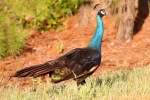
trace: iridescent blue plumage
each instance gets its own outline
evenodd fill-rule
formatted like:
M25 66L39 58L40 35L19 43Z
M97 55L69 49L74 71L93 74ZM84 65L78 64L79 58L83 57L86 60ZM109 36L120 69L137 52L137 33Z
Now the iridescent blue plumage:
M104 30L104 27L102 19L98 14L96 18L97 18L97 25L95 33L90 42L88 46L88 47L93 48L100 49L101 48L101 44Z

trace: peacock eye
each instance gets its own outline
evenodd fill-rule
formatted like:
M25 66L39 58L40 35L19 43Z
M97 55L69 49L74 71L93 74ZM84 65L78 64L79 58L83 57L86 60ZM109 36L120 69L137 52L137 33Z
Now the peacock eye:
M105 12L103 11L101 11L101 14L105 15Z

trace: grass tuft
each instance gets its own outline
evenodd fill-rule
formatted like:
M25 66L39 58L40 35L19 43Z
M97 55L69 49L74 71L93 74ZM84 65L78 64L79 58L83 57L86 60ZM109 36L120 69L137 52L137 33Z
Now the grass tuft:
M108 72L97 78L93 78L91 77L86 80L87 83L83 86L77 87L75 83L57 84L52 84L48 81L47 83L43 84L41 82L37 82L33 84L33 86L27 89L23 90L18 88L18 86L14 87L2 88L0 90L0 96L2 100L62 100L63 97L63 100L99 100L101 97L101 100L114 99L134 99L139 100L147 98L147 99L150 98L150 87L149 89L150 83L149 77L150 75L150 66L146 66L148 67L140 68L136 68L132 70L121 70L113 72Z

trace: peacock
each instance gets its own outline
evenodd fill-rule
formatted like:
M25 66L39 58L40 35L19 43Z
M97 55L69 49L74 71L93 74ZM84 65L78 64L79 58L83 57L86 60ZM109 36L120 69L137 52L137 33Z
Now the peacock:
M81 85L86 83L85 80L88 76L92 75L100 65L101 61L101 48L103 35L104 31L104 27L102 19L102 17L106 15L106 13L105 9L100 9L97 14L96 17L97 21L97 25L95 33L87 47L81 48L76 48L70 51L54 60L48 61L42 64L34 65L17 71L13 76L16 77L37 77L42 76L47 74L51 77L51 81L54 83L57 83L65 80L72 79L76 81L77 85Z

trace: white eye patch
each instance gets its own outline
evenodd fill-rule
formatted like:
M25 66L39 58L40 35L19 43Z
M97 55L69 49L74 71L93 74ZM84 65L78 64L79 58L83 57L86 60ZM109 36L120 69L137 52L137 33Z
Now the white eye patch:
M101 11L101 14L105 15L105 12L103 11Z

